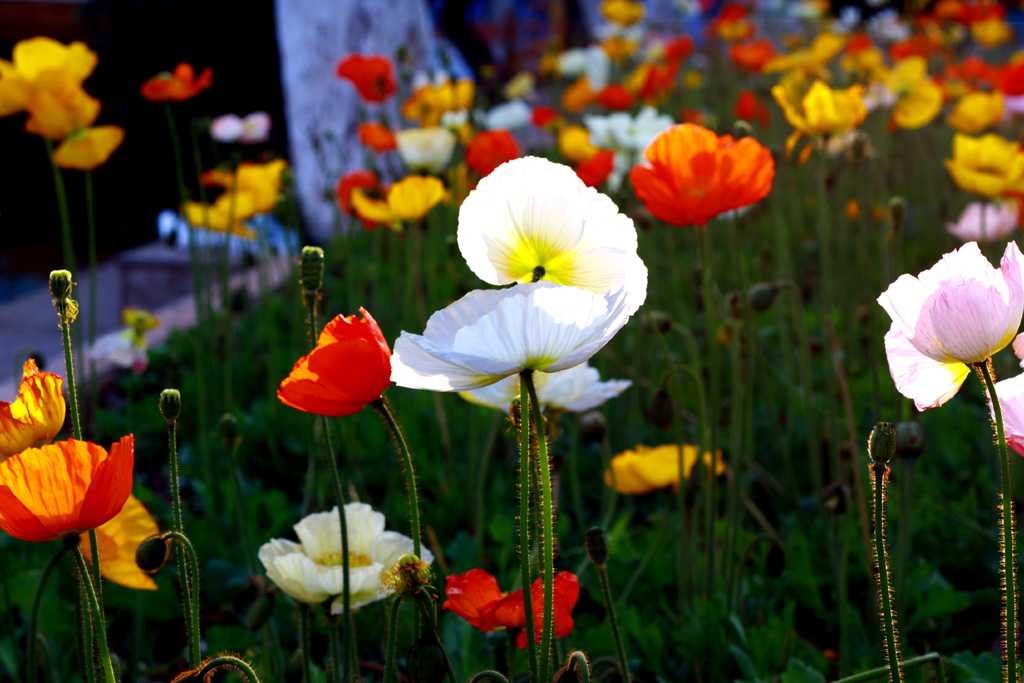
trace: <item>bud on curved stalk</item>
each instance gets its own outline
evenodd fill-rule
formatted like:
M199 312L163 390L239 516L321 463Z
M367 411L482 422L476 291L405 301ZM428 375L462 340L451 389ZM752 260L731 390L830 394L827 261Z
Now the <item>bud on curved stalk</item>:
M136 551L136 565L143 571L149 573L154 573L163 567L169 558L170 552L170 543L158 534L147 538L141 542Z
M885 534L885 490L890 470L888 464L896 452L897 440L897 432L895 426L890 423L878 422L872 430L868 443L868 454L872 461L869 468L874 495L873 500L874 546L879 592L879 602L882 615L882 628L885 639L884 653L889 667L890 683L899 683L903 680L902 671L899 667L899 655L898 634L896 628L896 617L893 605L894 599L891 578L889 570Z
M602 592L616 648L621 678L625 683L629 683L631 677L628 666L628 661L618 624L615 608L607 572L608 545L606 533L600 527L593 527L585 533L585 545L588 556L594 564L601 584ZM577 678L565 677L576 675L569 672L570 666L577 653L582 657L582 666L587 668L587 676L582 680L589 680L589 668L585 656L578 652L571 653L564 669L556 675L555 681L581 680Z

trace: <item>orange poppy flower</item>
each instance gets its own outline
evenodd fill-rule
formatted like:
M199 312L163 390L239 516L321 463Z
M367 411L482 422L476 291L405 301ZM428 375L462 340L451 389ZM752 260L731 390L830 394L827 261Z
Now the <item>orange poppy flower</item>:
M100 571L103 577L113 582L130 588L142 590L157 590L157 585L153 579L139 568L136 562L136 551L143 540L159 533L158 526L144 505L130 494L121 511L112 519L96 529L100 560ZM80 534L80 542L85 556L91 564L92 556L89 534Z
M365 146L377 153L393 150L397 148L397 144L395 136L388 128L377 122L362 123L358 128L357 132L360 142Z
M762 71L765 65L779 56L770 40L764 38L748 42L734 44L729 47L729 56L733 63L741 69L751 72L758 73Z
M726 2L722 7L718 17L707 24L707 31L709 35L718 37L729 42L734 42L746 39L753 34L755 27L748 19L749 7L737 2Z
M123 141L125 134L125 130L118 126L107 125L78 130L64 139L55 151L53 157L54 163L60 167L81 170L92 170L104 164Z
M119 513L131 492L134 455L134 439L130 434L111 446L109 453L99 445L72 439L25 450L0 463L0 529L20 540L42 542L79 534L103 525Z
M585 184L591 187L597 188L606 182L614 167L615 151L602 149L588 159L581 161L575 168L576 173Z
M213 71L209 66L197 76L191 64L182 62L178 65L173 72L163 72L146 81L140 88L141 95L146 99L154 102L185 101L192 99L202 91L211 87Z
M333 417L351 415L362 411L365 406L379 399L391 383L391 351L377 323L365 309L360 308L361 320L354 316L337 316L325 326L314 349L307 355L298 360L289 375L281 384L277 396L282 403L306 412Z
M629 175L636 193L653 215L673 225L705 225L708 220L724 212L753 204L769 194L774 178L774 160L769 150L750 137L737 141L728 135L719 137L711 130L692 124L677 124L660 133L644 152L645 162L633 167Z
M590 85L589 77L583 76L564 90L561 98L562 108L569 113L577 113L582 111L594 101L595 94Z
M499 166L505 162L521 157L521 151L517 142L508 130L494 130L479 132L468 145L465 156L465 160L470 169L482 176L487 176Z
M484 632L501 628L520 629L515 643L520 650L527 647L525 608L522 589L506 595L502 594L494 577L481 569L473 569L461 575L451 573L446 580L446 600L442 608L450 610ZM573 630L574 622L571 613L579 597L579 585L577 577L569 572L560 572L554 576L553 589L553 612L555 637L565 637ZM543 582L538 578L531 586L535 638L539 643L542 636L543 616Z
M336 196L342 212L347 215L352 215L351 199L352 191L358 188L366 190L375 190L380 188L379 179L374 172L364 169L357 169L341 177L336 186Z
M637 72L640 83L637 92L638 97L644 101L650 103L670 93L674 86L682 61L670 60L664 64L641 65Z
M37 444L50 441L60 432L65 420L66 407L62 391L63 379L57 375L39 371L34 360L30 359L23 365L23 378L20 384L18 398L12 403L0 402L0 462Z
M617 111L625 111L630 109L633 105L634 99L631 93L623 86L619 84L609 84L599 91L596 98L596 102L600 105L609 109Z
M739 94L733 110L734 114L737 118L745 120L749 122L757 122L761 128L767 128L769 124L769 112L766 103L749 90L742 90Z
M397 89L393 66L390 60L383 56L376 55L366 56L359 54L352 54L339 61L336 67L336 73L339 77L350 81L365 101L379 103L383 102L391 96Z
M928 59L934 51L935 47L931 40L927 37L919 34L910 37L904 40L892 44L889 49L889 54L892 61L896 62L913 56L917 56Z

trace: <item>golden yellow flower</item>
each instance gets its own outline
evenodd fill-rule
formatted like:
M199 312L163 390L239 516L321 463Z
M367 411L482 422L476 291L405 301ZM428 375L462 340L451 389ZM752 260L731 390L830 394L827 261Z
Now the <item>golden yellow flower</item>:
M617 64L621 64L626 60L634 55L637 49L637 42L618 36L613 36L603 41L601 45L604 51L611 61Z
M394 229L400 229L400 223L404 221L416 221L421 219L436 205L447 198L448 194L441 180L432 176L410 175L395 183L389 188L386 199L371 198L358 188L353 191L351 198L352 207L358 216L364 220L388 225Z
M876 47L870 47L854 52L844 54L839 61L840 68L866 82L873 82L884 78L886 72L885 57L881 50Z
M121 511L109 521L96 528L97 542L100 558L100 571L103 577L120 585L139 590L157 590L157 586L153 579L141 570L136 563L136 551L143 540L160 532L158 526L143 504L130 494ZM91 564L92 556L89 534L85 533L80 535L80 542L86 558Z
M651 448L640 444L634 450L627 450L613 457L611 461L611 470L605 472L605 482L610 486L614 486L618 492L626 494L642 494L670 486L678 486L680 482L680 449L678 444L670 444ZM683 467L686 479L690 477L697 462L697 447L686 443L683 447ZM724 473L726 469L719 450L714 459L716 477ZM712 454L706 451L702 456L705 467L711 468Z
M943 93L941 87L927 76L927 62L921 56L912 56L897 62L886 78L885 87L898 98L892 112L892 122L899 127L907 129L916 129L928 124L939 114L943 104Z
M600 149L591 143L589 131L581 125L572 124L564 127L559 131L558 144L561 155L568 161L574 163L590 160Z
M32 99L41 93L56 89L64 89L71 85L80 85L92 72L97 62L97 56L83 43L77 41L66 46L50 38L39 37L17 42L12 53L12 61L0 60L0 116L5 116L25 110Z
M686 88L692 90L698 89L703 84L703 77L700 71L692 69L685 72L683 78L683 83Z
M37 444L49 442L61 431L65 419L66 407L62 392L63 379L55 374L39 371L34 360L30 359L23 364L23 377L16 400L12 403L0 402L0 462Z
M54 152L53 159L54 163L63 168L82 170L92 170L105 163L111 155L123 142L125 132L120 126L108 125L77 130L64 139Z
M867 113L863 100L863 87L858 84L844 90L833 90L822 81L816 80L798 103L789 98L793 95L782 85L777 85L772 88L774 98L783 110L786 119L795 129L786 142L787 155L791 154L801 135L829 135L841 133L857 126L863 121Z
M60 140L92 124L98 116L100 109L99 101L85 93L81 86L62 77L62 84L58 87L39 91L32 96L26 105L29 116L25 124L25 131L54 140Z
M643 19L645 12L645 7L643 3L630 0L603 0L599 5L599 10L601 14L605 19L621 26L629 26Z
M471 109L475 95L475 82L470 79L460 79L454 82L450 79L445 79L442 83L427 85L418 88L402 106L402 115L409 120L417 121L421 127L430 127L437 126L445 112Z
M830 33L823 33L815 38L809 47L793 51L789 54L776 57L769 61L763 68L763 73L776 73L794 70L801 70L822 79L830 80L830 74L826 66L839 54L846 42L846 38Z
M953 158L944 161L946 167L956 184L962 189L990 198L997 198L1012 194L1024 193L1024 155L1018 143L1013 143L995 134L988 134L978 138L973 138L959 133L954 136L953 145Z
M971 35L975 41L987 48L991 48L996 47L1004 43L1013 38L1014 34L1013 30L1008 23L1000 19L993 18L972 23L970 27Z
M520 71L508 81L503 90L505 97L510 100L524 98L533 94L536 84L536 80L533 74L528 71Z
M229 171L220 169L204 173L202 177L204 184L223 187L229 192L233 190L239 194L247 194L251 196L253 214L271 212L276 206L282 183L282 174L288 167L286 160L279 159L264 163L242 162L234 175Z
M580 112L592 103L596 97L596 93L592 90L589 78L582 76L564 91L561 98L562 106L565 111L571 113Z
M1004 100L1001 92L977 92L968 94L960 98L946 119L948 125L960 132L973 135L981 133L1001 120L1004 108Z

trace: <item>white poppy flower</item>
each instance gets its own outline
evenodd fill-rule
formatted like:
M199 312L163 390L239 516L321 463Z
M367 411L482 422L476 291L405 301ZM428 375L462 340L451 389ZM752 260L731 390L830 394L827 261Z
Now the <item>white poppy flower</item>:
M599 370L585 363L558 373L536 372L534 378L536 391L542 407L569 412L583 412L597 407L609 399L618 396L633 383L629 380L613 380L601 382ZM513 375L491 385L467 392L461 392L460 396L471 402L507 411L513 401L520 396L519 375Z
M542 281L496 290L475 290L429 318L423 336L403 331L396 342L392 360L392 381L402 387L440 391L467 391L488 385L527 369L558 372L583 363L600 350L629 319L627 290L621 287L603 296L578 288Z
M496 285L531 282L538 273L545 280L602 294L619 287L625 287L629 300L628 312L631 316L646 299L647 269L637 254L637 234L631 219L620 213L612 200L584 183L571 168L535 157L526 157L504 163L479 183L460 207L457 237L460 250L471 270L485 282Z
M335 506L330 512L314 513L304 518L293 527L301 543L275 538L260 548L259 557L270 579L283 591L297 601L316 605L332 597L336 597L331 606L331 614L343 613L344 575L341 552L340 517ZM413 552L413 540L394 531L385 531L385 516L363 503L350 503L344 506L349 541L350 577L350 604L356 609L386 597L392 593L381 584L381 572L391 567L401 556ZM428 549L422 549L422 560L429 565L434 556Z
M447 129L440 127L430 127L402 130L395 134L398 151L408 171L413 173L425 171L431 173L440 173L448 164L452 155L456 141L456 136Z
M532 118L532 108L521 99L516 99L495 106L483 115L483 126L489 130L503 129L508 130L515 130L530 125Z
M210 127L210 135L215 141L223 143L232 143L237 142L242 144L263 143L268 139L271 126L271 117L266 111L256 111L243 118L233 114L228 114L212 119Z

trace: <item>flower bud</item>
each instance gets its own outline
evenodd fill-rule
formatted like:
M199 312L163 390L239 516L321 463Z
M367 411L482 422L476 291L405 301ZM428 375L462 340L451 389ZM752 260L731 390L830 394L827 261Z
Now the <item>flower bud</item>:
M591 527L585 534L585 546L588 556L592 562L600 567L606 564L608 556L607 537L605 531L599 527Z
M71 295L73 285L71 272L67 270L55 270L50 273L49 286L50 291L54 299L58 301L65 301L69 299Z
M275 606L275 602L273 598L267 594L263 594L258 597L249 607L246 611L242 623L247 630L255 631L261 628L271 617Z
M325 256L322 248L313 246L304 246L301 254L300 277L300 281L304 290L308 292L320 291L323 283Z
M649 417L655 426L664 429L670 428L675 410L671 396L665 387L660 387L655 393L648 412Z
M597 410L591 410L581 414L578 419L578 423L581 436L585 443L599 443L603 441L607 433L608 425L607 420L601 411Z
M143 571L149 573L153 573L160 569L168 560L170 552L170 543L166 541L159 535L154 535L143 540L138 547L136 551L136 564Z
M888 204L890 221L894 230L902 230L905 223L907 208L907 201L901 197L895 196L890 199Z
M878 422L872 430L868 440L868 454L874 464L886 464L890 462L897 449L897 430L895 426L886 422Z
M159 411L166 421L171 422L177 420L180 415L181 409L181 398L179 390L175 389L166 389L161 392L159 399Z
M902 457L910 459L916 458L922 454L925 448L927 440L925 432L918 422L910 421L912 422L900 422L897 426L897 454Z
M765 283L761 282L753 285L748 289L747 296L748 302L752 309L758 312L763 312L768 310L773 306L778 293L778 289L775 284Z
M733 136L736 141L752 136L752 128L749 122L741 119L734 122L733 129Z

